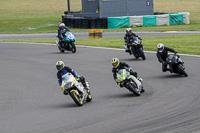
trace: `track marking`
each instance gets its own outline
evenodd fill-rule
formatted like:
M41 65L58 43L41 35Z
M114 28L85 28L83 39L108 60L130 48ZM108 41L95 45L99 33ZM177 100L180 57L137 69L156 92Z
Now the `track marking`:
M56 44L42 43L37 43L23 42L0 42L0 44L3 43L12 43L16 44L14 43L21 44L25 44L28 45L26 44L31 45L29 44L36 45L43 45L56 46ZM78 47L82 47L85 48L83 47L89 48L102 49L111 50L115 50L124 51L124 49L114 48L99 47L87 46L75 45ZM180 55L192 57L200 57L200 55L196 55L184 54L178 54ZM151 53L156 54L156 52L152 51L143 51L146 53Z

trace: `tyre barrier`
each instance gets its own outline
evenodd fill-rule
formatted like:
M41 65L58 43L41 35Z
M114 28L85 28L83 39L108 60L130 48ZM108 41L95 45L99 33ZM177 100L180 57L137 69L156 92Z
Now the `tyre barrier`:
M69 27L69 26L74 28L87 29L106 29L108 28L107 19L109 18L96 18L80 17L64 16L62 16L62 22L66 24L65 25Z
M89 30L89 38L102 38L102 34L103 30L102 29L98 29L96 30Z
M89 38L95 38L95 30L89 30Z
M95 30L95 38L102 38L102 34L103 30L101 29L97 30Z

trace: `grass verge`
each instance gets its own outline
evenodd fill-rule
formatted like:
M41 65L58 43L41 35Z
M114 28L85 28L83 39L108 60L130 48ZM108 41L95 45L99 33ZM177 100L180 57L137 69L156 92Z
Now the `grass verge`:
M67 12L67 0L19 0L1 0L0 3L0 34L27 33L25 34L32 33L53 33L57 32L58 25L59 21L63 21L61 17L65 10ZM191 1L185 0L154 0L154 12L176 13L181 12L190 12L190 25L181 24L183 25L164 26L142 27L133 27L133 31L200 31L200 9L199 11L200 4L200 0L189 0ZM81 0L71 0L70 3L71 7L71 11L81 11ZM106 29L103 31L125 31L125 28L120 28L118 29ZM76 29L69 27L73 31L88 31L88 29Z
M153 37L143 37L144 52L145 51L156 51L156 47L158 43L163 43L165 46L170 47L175 49L180 53L185 54L200 55L200 47L199 34L195 35L183 35L171 36ZM123 38L97 38L93 39L77 39L75 43L76 45L91 46L103 47L118 48L124 49L124 42ZM28 39L24 40L0 40L0 42L21 42L40 43L47 43L54 44L54 39Z

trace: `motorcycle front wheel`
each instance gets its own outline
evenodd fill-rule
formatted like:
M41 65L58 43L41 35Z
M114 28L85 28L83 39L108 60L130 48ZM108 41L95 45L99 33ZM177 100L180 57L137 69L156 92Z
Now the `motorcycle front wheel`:
M142 48L141 48L137 51L139 51L140 55L144 61L146 58L144 54L144 52Z
M140 55L136 54L135 48L132 46L131 50L134 57L137 59L140 57L138 56Z
M140 96L141 95L140 91L135 88L137 88L137 84L135 87L133 84L128 84L127 88L137 96Z
M77 91L78 90L72 90L70 93L70 95L74 101L78 106L82 106L83 104L83 102L80 97Z
M92 100L92 96L90 92L87 94L87 97L86 102L91 102Z
M180 64L177 66L177 70L179 73L180 74L185 75L183 76L188 77L188 74L186 73L182 64Z
M58 47L59 50L62 54L64 51L62 48Z
M76 47L73 41L70 45L71 45L70 48L70 49L72 52L73 53L77 52L76 51Z

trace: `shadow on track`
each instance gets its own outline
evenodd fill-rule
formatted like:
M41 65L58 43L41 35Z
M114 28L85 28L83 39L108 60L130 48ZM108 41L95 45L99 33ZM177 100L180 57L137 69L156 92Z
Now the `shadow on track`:
M170 74L169 72L169 75L158 75L150 78L157 79L168 79L173 78L171 79L176 78L187 78L182 75L176 74Z
M116 98L114 99L123 98L130 98L139 97L137 96L130 92L131 93L125 93L121 92L123 93L109 95L105 96L107 98Z
M59 55L60 53L60 55L65 54L76 54L74 53L73 53L69 51L70 52L66 51L68 52L62 52L64 53L58 52L48 52L48 54L55 54Z
M128 58L122 59L120 58L121 61L144 61L142 59L138 58L139 59L133 58Z
M45 106L44 107L44 108L51 109L61 109L64 108L62 109L66 108L64 109L71 108L77 108L78 107L75 103L71 102L73 103L67 103L57 104L53 104Z

